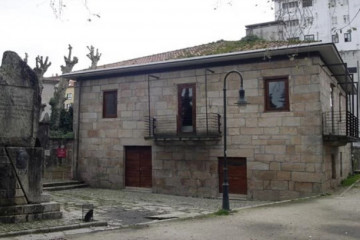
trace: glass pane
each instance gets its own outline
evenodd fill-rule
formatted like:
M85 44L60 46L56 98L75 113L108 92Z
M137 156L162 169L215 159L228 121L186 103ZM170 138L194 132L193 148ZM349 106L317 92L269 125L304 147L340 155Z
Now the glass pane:
M285 107L286 105L286 95L285 82L283 81L273 81L269 82L269 94L268 96L271 110L272 109L280 109Z
M116 116L117 107L116 102L116 93L114 92L107 92L109 93L104 93L105 95L105 116Z
M181 130L184 132L192 132L193 130L193 89L188 87L189 88L183 88L181 92L181 122L182 126Z

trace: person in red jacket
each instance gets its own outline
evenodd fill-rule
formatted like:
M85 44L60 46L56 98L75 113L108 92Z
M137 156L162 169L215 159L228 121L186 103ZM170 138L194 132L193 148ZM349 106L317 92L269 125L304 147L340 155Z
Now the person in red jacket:
M61 144L61 146L57 148L57 153L58 163L60 167L62 164L62 159L66 158L66 149L63 144L62 146Z

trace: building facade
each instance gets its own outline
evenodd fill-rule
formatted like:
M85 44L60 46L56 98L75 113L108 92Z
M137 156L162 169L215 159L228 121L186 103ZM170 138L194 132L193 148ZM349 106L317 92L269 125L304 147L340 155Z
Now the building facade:
M337 186L351 171L350 142L358 139L357 117L351 112L354 100L353 95L356 90L350 80L336 47L331 44L310 44L281 47L140 64L77 72L66 74L67 78L76 79L74 111L74 125L76 142L75 157L78 177L94 187L104 187L116 189L131 187L150 188L151 192L200 197L218 197L222 191L224 144L224 114L227 116L227 157L229 168L230 193L246 195L248 199L270 200L289 199L323 193ZM236 74L230 74L225 85L227 96L227 109L224 113L224 76L232 70L240 71L248 104L236 106L240 81ZM288 58L297 54L295 59Z
M75 92L74 89L75 81L73 80L69 80L69 83L67 88L65 92L65 98L64 105L64 109L68 110L69 108L73 106L74 100L74 96Z
M283 21L286 27L283 32L284 39L297 38L298 40L311 41L334 42L339 50L339 51L343 51L359 49L360 39L357 30L360 26L360 18L359 14L360 8L360 2L355 0L275 0L275 19L278 21Z
M246 35L248 36L255 35L263 39L265 39L269 41L282 41L286 40L284 35L283 32L285 28L285 24L284 22L280 20L281 21L276 21L270 22L260 23L249 25L246 26Z
M43 82L43 90L41 95L42 101L43 109L41 113L40 120L41 122L44 118L45 114L47 114L50 118L51 112L51 107L49 103L54 94L56 86L59 82L60 81L58 76L54 77L49 77L44 79Z
M347 64L349 69L353 75L356 82L359 82L359 74L358 74L360 54L360 34L357 33L360 28L360 1L356 0L274 0L275 18L276 22L269 22L273 25L270 29L267 23L261 23L246 26L247 30L247 34L253 34L269 40L291 40L310 41L333 42L338 49L343 59Z

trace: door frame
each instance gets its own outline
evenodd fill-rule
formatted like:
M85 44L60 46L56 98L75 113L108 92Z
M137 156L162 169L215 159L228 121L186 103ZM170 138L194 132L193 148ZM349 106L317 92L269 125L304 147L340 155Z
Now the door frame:
M152 187L153 166L152 161L152 146L146 146L143 145L139 146L124 146L124 163L123 167L124 177L124 187L146 188L147 188L151 189ZM151 171L149 173L151 174L150 179L150 186L142 186L141 181L141 160L139 160L139 186L129 186L127 180L127 169L128 171L127 164L127 155L128 151L131 151L131 149L137 149L135 148L142 149L139 151L150 151L146 153L148 153L150 157L150 159L148 159L151 167Z
M243 157L227 157L228 165L228 173L229 189L229 193L232 194L244 194L246 195L248 190L247 171L247 158ZM231 186L232 186L230 182L231 180L230 171L229 171L231 166L245 166L245 172L244 170L245 176L238 175L245 180L245 189L240 189L241 192L242 190L242 193L236 192L232 192ZM222 163L224 158L222 157L218 157L218 165L219 193L222 193L223 175L223 165Z

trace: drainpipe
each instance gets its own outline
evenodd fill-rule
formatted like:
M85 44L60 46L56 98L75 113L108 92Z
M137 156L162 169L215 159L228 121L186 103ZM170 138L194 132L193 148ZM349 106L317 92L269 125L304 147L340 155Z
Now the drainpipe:
M148 133L150 138L152 136L151 127L152 126L151 123L151 110L150 93L150 78L159 79L160 77L152 75L147 75L148 89L148 121L149 127L149 131Z
M149 133L149 137L151 137L151 113L150 106L151 108L150 103L150 78L149 74L147 78L148 88L148 118L149 130L148 135Z
M81 110L80 112L81 100L81 91L82 81L78 81L78 100L77 117L76 121L77 121L76 141L76 158L73 159L76 159L75 164L75 169L73 172L73 173L75 172L76 179L78 180L79 178L78 168L79 156L79 152L80 138L79 133L80 135L80 116Z
M358 76L357 83L357 97L356 101L357 99L356 103L357 101L356 109L357 115L356 113L357 120L358 122L359 116L359 96L360 92L359 91L360 75L359 70L359 61L357 61L357 78ZM357 129L357 137L359 137L359 129Z
M334 117L334 89L335 85L333 84L330 85L331 89L331 94L330 92L331 96L330 95L331 103L331 128L332 134L335 134L335 130Z
M205 69L205 100L206 110L205 108L206 112L206 133L208 136L208 102L207 91L208 93L207 84L207 72L214 73L214 71L210 69Z

